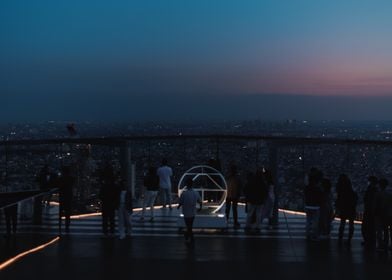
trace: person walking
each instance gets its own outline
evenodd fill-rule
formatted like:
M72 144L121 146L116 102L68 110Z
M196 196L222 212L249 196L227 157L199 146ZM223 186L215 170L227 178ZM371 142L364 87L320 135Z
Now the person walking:
M152 222L154 219L154 205L156 198L158 194L159 186L159 178L157 174L156 168L152 167L150 167L148 172L144 178L144 189L145 187L144 193L143 206L142 211L141 220L144 220L147 205L150 209L150 221Z
M127 190L124 182L121 183L121 188L119 200L118 213L119 238L120 240L125 239L126 236L131 236L132 224L132 220L131 222L133 210L132 198L132 194L130 190Z
M71 168L68 166L64 166L61 172L61 176L57 179L58 183L57 184L59 188L59 202L60 206L59 213L59 230L61 234L62 221L62 217L65 217L65 228L66 232L69 232L70 220L72 212L73 187L75 183L75 179L71 173Z
M240 227L240 223L238 221L238 212L237 207L241 192L241 183L238 175L237 168L235 165L231 165L229 172L229 174L227 180L227 186L226 209L226 218L227 224L229 223L230 211L232 208L233 216L233 225L236 230Z
M354 232L354 221L356 214L356 209L358 197L356 193L353 189L351 181L347 175L341 174L339 177L336 189L337 193L336 208L337 213L341 220L339 228L339 243L341 243L343 239L345 226L347 219L349 222L349 232L347 241L347 245L350 245Z
M193 181L190 177L186 183L185 189L181 194L179 199L179 203L177 209L180 209L182 206L182 211L186 228L185 236L185 240L187 243L191 243L194 241L193 230L193 225L196 213L196 206L198 202L200 206L199 210L203 209L202 208L202 202L199 193L193 189Z
M163 159L162 162L162 166L158 168L157 173L157 174L159 178L159 188L160 186L162 205L164 209L168 204L169 206L170 211L172 209L171 202L171 189L172 185L171 182L171 178L173 174L172 168L168 166L168 162L167 159Z

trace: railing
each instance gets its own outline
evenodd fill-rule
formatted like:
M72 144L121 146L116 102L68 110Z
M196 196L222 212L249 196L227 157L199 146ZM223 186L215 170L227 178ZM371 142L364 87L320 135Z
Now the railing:
M239 167L241 177L245 180L247 172L262 167L271 169L274 175L278 200L277 207L295 210L303 210L303 189L305 173L312 167L318 167L335 184L339 173L347 173L352 180L354 187L361 197L366 187L368 175L388 177L392 172L392 142L373 140L354 140L319 138L302 138L244 135L171 135L165 136L116 137L98 138L78 138L8 141L0 142L0 167L1 173L0 188L3 192L39 188L36 177L44 164L49 164L53 171L57 172L62 165L72 165L77 182L74 191L74 214L99 211L100 207L98 196L100 183L96 172L103 162L109 160L114 166L116 170L133 190L135 199L140 197L144 173L149 165L158 166L162 158L167 158L174 171L173 185L176 186L183 173L192 166L202 164L212 164L226 175L229 164L234 163ZM177 191L174 186L172 190L174 197ZM361 213L361 204L357 209Z
M0 232L4 233L6 237L10 237L15 236L16 232L20 235L30 236L44 233L47 235L56 235L58 232L59 210L57 203L58 192L57 188L47 192L43 192L15 201L4 201L4 197L10 197L10 193L0 193L0 201L2 198L2 207L0 207ZM17 196L13 196L15 200Z

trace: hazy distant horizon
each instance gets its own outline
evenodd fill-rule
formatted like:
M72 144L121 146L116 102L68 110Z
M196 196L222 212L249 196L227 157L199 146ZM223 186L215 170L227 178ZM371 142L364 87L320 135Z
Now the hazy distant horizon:
M387 96L371 97L333 96L317 96L286 94L261 94L233 95L214 94L188 95L184 94L136 95L119 95L110 97L95 95L85 95L81 97L53 99L46 97L41 98L37 95L23 103L11 97L0 104L0 123L19 122L63 121L65 120L103 122L162 121L218 121L253 120L280 121L289 119L306 120L317 120L387 121L392 119L392 97Z

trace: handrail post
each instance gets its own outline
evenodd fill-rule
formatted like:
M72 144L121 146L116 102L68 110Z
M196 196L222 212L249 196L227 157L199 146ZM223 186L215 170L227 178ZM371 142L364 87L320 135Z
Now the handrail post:
M126 189L131 191L132 197L135 197L135 167L131 160L131 146L129 142L130 141L124 141L121 146L120 158L120 162L122 171L122 174L124 181Z

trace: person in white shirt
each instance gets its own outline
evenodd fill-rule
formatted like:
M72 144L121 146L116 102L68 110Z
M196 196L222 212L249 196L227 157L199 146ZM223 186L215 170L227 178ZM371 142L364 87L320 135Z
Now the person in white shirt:
M171 181L171 177L173 176L173 172L171 167L169 167L166 159L162 159L162 166L158 168L157 173L157 174L159 178L159 185L161 193L161 197L163 208L166 208L166 205L169 205L169 209L172 209L171 204L171 186L172 188Z
M193 231L193 224L196 213L196 204L199 203L200 205L200 211L202 208L202 202L199 193L193 189L193 179L187 180L185 189L180 196L178 208L182 207L182 210L186 227L187 227L185 234L185 238L186 242L194 242Z

